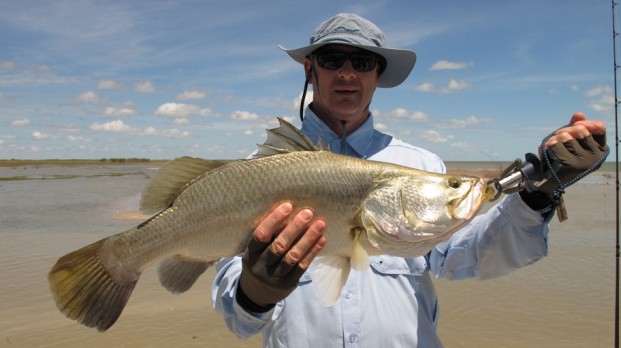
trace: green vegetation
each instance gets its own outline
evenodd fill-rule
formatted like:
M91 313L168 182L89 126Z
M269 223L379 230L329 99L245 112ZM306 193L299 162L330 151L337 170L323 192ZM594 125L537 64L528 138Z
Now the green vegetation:
M142 175L148 178L146 174L142 172L129 172L125 173L110 173L87 175L56 175L34 176L24 176L4 177L0 177L0 182L5 181L10 181L33 180L58 180L65 179L86 178L109 177L118 177L132 175Z
M30 160L10 159L0 160L0 167L36 166L75 166L86 165L109 164L132 164L137 163L162 164L168 162L168 160L153 160L146 158L103 158L98 160L94 159L52 159Z

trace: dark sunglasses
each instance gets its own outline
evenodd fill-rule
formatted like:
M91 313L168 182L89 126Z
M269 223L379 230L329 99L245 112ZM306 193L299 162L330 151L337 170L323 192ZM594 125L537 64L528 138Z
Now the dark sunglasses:
M380 60L379 56L369 53L355 53L333 52L319 52L312 55L316 58L316 60L318 65L322 68L329 70L336 70L342 67L347 60L351 61L353 69L359 72L367 72L372 70L376 67Z

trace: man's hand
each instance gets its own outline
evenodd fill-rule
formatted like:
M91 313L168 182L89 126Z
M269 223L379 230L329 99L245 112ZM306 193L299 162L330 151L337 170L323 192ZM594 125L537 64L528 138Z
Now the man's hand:
M313 212L309 209L302 209L294 215L291 203L283 203L272 210L258 225L253 232L252 237L242 259L242 269L237 292L237 300L240 305L247 310L255 312L263 312L269 310L278 302L290 294L297 286L299 279L325 245L327 241L324 233L326 226L326 222L320 219L313 220Z
M584 171L592 167L606 155L607 148L606 143L606 129L604 123L597 121L588 121L583 113L576 113L572 117L569 125L556 131L545 143L546 153L551 162L552 168L546 168L553 171L558 175L562 185L574 179ZM558 184L553 178L549 178L538 185L538 189L548 194L550 194L558 188Z
M552 195L559 187L558 182L549 174L554 171L563 185L573 180L586 170L596 165L606 154L608 150L606 143L606 128L603 122L587 120L585 114L577 113L572 116L569 125L558 130L547 140L544 146L551 167L548 167L547 163L543 163L544 179L538 182L531 182L528 190L520 191L520 196L533 210L544 210L552 204ZM540 149L539 156L543 157Z

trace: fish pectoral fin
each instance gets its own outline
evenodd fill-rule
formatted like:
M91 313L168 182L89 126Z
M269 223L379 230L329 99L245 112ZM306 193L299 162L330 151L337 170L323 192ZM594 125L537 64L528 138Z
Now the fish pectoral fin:
M359 227L353 231L354 235L353 248L351 257L350 262L352 268L358 271L368 271L370 263L369 255L362 245L360 241L360 235L362 231Z
M155 213L169 207L176 198L188 185L192 180L209 171L221 166L236 161L228 160L209 160L185 156L174 160L168 163L162 168L150 180L142 195L140 205L140 210L144 213Z
M316 258L309 268L310 273L313 285L317 293L321 303L326 306L331 306L337 302L350 272L351 266L348 258L337 256L322 256Z
M49 286L57 306L60 311L69 318L75 320L88 327L96 327L98 331L103 332L113 325L121 314L138 280L140 273L114 274L107 270L101 262L101 250L104 243L104 239L61 257L48 273Z
M165 260L160 263L157 270L158 278L162 286L173 293L182 293L190 289L196 281L207 269L209 267L215 263L216 261L207 262L190 258L184 257L180 255L175 256Z

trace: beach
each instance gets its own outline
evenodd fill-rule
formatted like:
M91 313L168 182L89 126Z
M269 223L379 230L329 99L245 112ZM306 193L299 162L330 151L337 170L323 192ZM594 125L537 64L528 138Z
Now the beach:
M136 225L144 218L137 210L140 192L159 167L145 164L65 166L25 166L0 168L0 303L0 346L15 347L261 347L261 336L242 341L229 332L220 315L211 306L211 285L215 272L210 268L187 293L174 295L160 286L156 278L155 267L148 268L143 274L119 320L104 334L68 319L57 310L47 285L47 273L59 257L83 246ZM596 173L568 189L565 198L569 219L561 224L554 217L549 238L549 254L547 258L502 278L485 281L436 281L440 305L439 333L447 347L612 347L614 330L615 194L614 178L610 170ZM458 166L451 171L459 172Z

